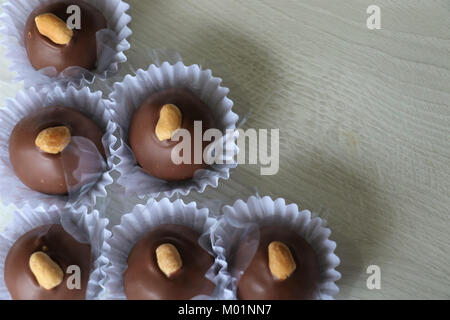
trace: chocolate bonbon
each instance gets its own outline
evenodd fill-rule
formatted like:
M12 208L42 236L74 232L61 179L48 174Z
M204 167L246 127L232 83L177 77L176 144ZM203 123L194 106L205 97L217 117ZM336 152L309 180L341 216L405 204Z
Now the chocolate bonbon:
M199 295L211 295L216 285L205 277L208 270L214 263L214 258L198 244L199 234L195 231L186 226L170 224L164 224L151 231L135 244L128 257L128 266L123 278L124 290L127 298L133 300L181 300L190 299Z
M78 168L80 161L80 155L75 152L69 152L65 155L64 164L61 159L63 151L71 137L78 136L86 138L94 144L101 155L105 158L105 153L102 143L103 132L99 126L85 115L74 109L56 106L43 108L30 114L17 123L10 136L9 149L10 160L16 175L25 185L34 190L48 194L59 195L68 193L68 186L77 184L79 176L74 174Z
M26 233L16 241L9 251L5 261L4 270L5 283L12 298L16 300L81 300L85 299L92 263L90 244L84 244L77 241L58 224L40 226ZM79 283L74 279L69 278L74 275L79 278ZM70 266L79 268L77 272L72 270Z
M28 56L33 67L38 70L48 67L55 67L58 73L69 67L77 66L89 70L95 69L97 61L97 38L96 34L99 30L107 28L107 21L101 12L92 5L84 1L76 0L71 0L42 5L35 9L30 15L27 20L25 28L25 43ZM70 29L67 23L72 14L67 9L72 5L77 5L80 9L80 29Z
M313 248L301 237L296 232L275 226L264 227L259 230L260 240L255 255L239 280L237 294L238 298L244 300L298 300L315 299L319 283L320 271L318 257ZM241 259L247 259L248 257L245 252L248 248L244 242L237 249L233 264L236 265L241 265Z
M200 161L195 161L195 142L194 121L201 121L202 132L215 127L215 121L211 109L194 94L190 90L183 88L172 88L153 94L141 104L132 119L129 130L129 142L137 161L144 171L153 176L168 181L180 181L190 179L194 176L195 171L209 167L204 161L202 152ZM190 134L191 158L189 163L176 164L172 158L172 150L177 144L181 143L183 138L179 141L172 141L171 138L177 129L186 129ZM210 142L196 142L201 144L201 152L205 149Z

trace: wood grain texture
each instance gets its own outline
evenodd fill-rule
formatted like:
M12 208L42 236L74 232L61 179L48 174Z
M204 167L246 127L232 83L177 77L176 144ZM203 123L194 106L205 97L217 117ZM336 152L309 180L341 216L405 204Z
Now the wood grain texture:
M244 116L250 109L251 115L243 128L280 128L280 172L275 176L260 176L258 166L241 166L233 171L231 179L215 189L208 188L203 195L193 194L186 198L217 209L221 204L230 204L239 198L245 198L258 191L260 195L281 197L317 212L328 220L333 232L332 237L338 244L337 253L342 261L339 299L450 299L450 103L450 3L446 0L379 0L375 1L359 0L336 1L330 0L184 0L130 0L133 35L131 39L132 49L127 53L131 66L144 68L149 48L175 48L187 63L199 63L213 70L231 90L230 96L235 102L237 112ZM12 83L13 75L6 71L8 62L3 57L0 61L0 103L19 89L20 85ZM366 27L366 8L372 4L380 5L382 12L382 30L369 31ZM380 265L382 274L382 289L370 291L366 286L366 268L371 264ZM119 203L113 197L106 212L116 224L123 210L129 210L135 200ZM2 215L0 222L4 225L11 214ZM130 68L124 67L121 72L125 74Z

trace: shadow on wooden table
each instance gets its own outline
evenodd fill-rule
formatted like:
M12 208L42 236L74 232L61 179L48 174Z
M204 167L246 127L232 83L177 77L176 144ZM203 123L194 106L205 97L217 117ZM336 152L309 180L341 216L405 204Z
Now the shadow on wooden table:
M213 29L206 26L197 35L191 37L191 46L193 51L200 49L204 52L203 58L200 58L200 62L203 66L212 70L213 74L223 79L223 84L230 89L230 97L235 103L234 109L241 117L248 116L250 121L255 115L260 114L259 108L267 108L271 103L273 95L279 89L275 71L276 66L270 54L263 46L253 39L246 37L242 33L238 34L216 25Z
M190 10L177 1L152 1L130 0L131 9L129 13L133 18L131 25L133 32L130 42L132 47L127 53L130 66L147 68L148 64L145 59L150 49L171 48L180 54L185 64L197 64L212 70L213 75L223 79L223 85L230 89L230 97L235 103L234 110L242 117L257 113L259 109L269 105L273 95L279 90L279 77L275 71L277 67L276 56L265 43L261 43L247 35L246 30L236 29L227 19L221 20L213 19L205 12L201 10ZM168 17L181 20L167 23Z
M370 274L365 273L370 265L377 265L381 267L385 259L376 253L381 251L383 244L388 242L391 236L394 222L381 213L387 210L393 212L384 198L380 196L373 184L369 185L367 176L347 165L345 160L336 159L332 154L319 151L320 156L313 159L307 159L303 157L298 162L297 168L290 167L289 170L302 170L304 175L313 177L315 186L319 186L311 190L308 186L301 186L300 189L306 189L299 195L305 198L303 205L308 205L312 208L326 206L328 212L325 216L332 231L331 239L337 242L336 253L341 260L341 264L338 268L342 275L342 279L338 282L341 292L337 299L359 299L359 293L364 290L370 291L369 296L375 298L382 298L382 291L371 291L367 287L366 282Z

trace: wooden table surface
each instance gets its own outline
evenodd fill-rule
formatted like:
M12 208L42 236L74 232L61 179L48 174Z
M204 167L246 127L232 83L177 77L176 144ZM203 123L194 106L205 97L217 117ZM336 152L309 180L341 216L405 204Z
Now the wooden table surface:
M231 180L221 183L218 189L208 188L203 195L193 194L185 199L216 208L256 193L280 197L317 212L327 219L333 232L331 238L338 243L337 252L342 261L339 270L342 274L338 299L450 299L450 2L446 0L350 0L344 1L326 0L130 0L133 34L128 55L132 67L145 67L149 48L172 48L178 51L186 63L198 63L213 70L231 90L230 97L235 101L235 110L243 116L250 110L251 114L244 128L280 128L280 172L274 176L261 176L257 165L242 165L232 172ZM0 67L0 104L20 90L21 85L16 83L1 50ZM368 30L366 7L376 3L381 9L381 30ZM366 268L377 264L381 269L381 290L368 290ZM134 200L118 204L114 197L106 212L114 224L118 222L121 212L134 206ZM12 208L1 207L1 226L5 226L11 217ZM125 74L129 68L124 66L121 72Z

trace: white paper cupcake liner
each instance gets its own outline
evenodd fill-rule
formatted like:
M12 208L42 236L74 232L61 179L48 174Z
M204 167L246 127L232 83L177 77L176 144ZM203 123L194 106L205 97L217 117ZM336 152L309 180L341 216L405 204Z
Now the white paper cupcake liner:
M0 16L1 27L0 31L5 37L2 43L7 49L6 56L11 62L11 70L17 72L17 81L24 81L25 88L46 85L57 81L61 84L74 84L79 86L83 83L92 83L96 78L105 79L117 73L120 64L126 62L127 58L124 52L131 47L127 39L133 32L127 27L132 18L126 13L129 8L128 4L120 0L95 0L87 1L102 12L108 23L108 30L104 29L97 33L98 60L96 70L91 71L78 67L70 67L58 75L55 68L51 67L37 71L31 64L28 58L25 46L24 33L26 21L33 10L43 4L58 2L58 0L9 0L2 5L3 12Z
M175 224L187 226L198 232L201 236L199 242L207 251L212 252L210 237L208 233L211 227L216 223L216 219L209 217L209 210L205 208L199 210L194 202L186 204L181 200L177 200L171 203L166 197L159 202L152 199L145 205L137 205L132 212L123 216L120 225L116 226L112 229L113 235L108 242L111 248L108 257L113 265L107 269L108 279L107 287L109 292L108 299L117 300L126 300L123 284L123 274L127 268L127 260L130 252L136 243L145 235L150 231L163 224ZM194 299L204 299L212 297L199 296ZM214 282L214 279L208 278L209 279Z
M192 190L202 193L207 186L217 187L220 179L228 179L230 175L230 169L237 166L236 156L238 152L236 141L238 134L236 126L239 117L232 111L233 103L227 96L230 90L221 86L222 79L213 77L211 70L204 70L198 65L185 66L181 61L173 65L165 62L158 67L152 64L147 70L138 69L135 76L126 76L123 82L114 84L114 90L109 97L113 102L113 111L115 122L120 126L121 145L114 153L121 161L115 168L121 174L118 183L125 187L127 192L143 196L155 197L162 193L169 198L177 193L186 195ZM212 109L218 129L224 133L228 130L232 130L233 134L224 136L222 140L224 153L221 158L223 164L214 164L207 170L198 170L192 179L178 182L168 182L154 177L144 172L138 165L128 144L128 130L133 115L144 100L152 94L162 90L177 87L188 88Z
M113 158L111 152L117 140L113 133L114 126L111 120L111 115L107 108L108 101L102 99L101 91L93 93L86 87L80 90L71 86L67 88L55 87L47 87L37 90L33 88L19 93L15 99L6 100L6 107L0 109L0 198L5 205L14 204L20 208L26 204L34 208L42 206L48 208L53 205L62 208L68 204L78 206L85 205L89 207L94 207L98 197L103 198L107 196L106 187L114 182L111 176ZM16 124L23 118L32 112L50 106L60 106L74 108L89 117L100 126L105 133L103 140L107 161L103 170L99 171L97 176L83 191L74 193L72 197L64 196L47 195L33 190L24 185L15 174L9 158L9 143L10 135Z
M261 198L257 196L251 196L246 203L242 200L236 201L233 206L224 206L223 211L224 215L210 233L213 240L213 247L221 261L221 270L220 275L222 283L228 282L227 294L233 293L235 300L236 296L238 278L245 269L232 272L224 267L231 252L245 232L251 235L250 229L268 225L273 226L275 225L295 231L310 244L318 255L320 268L320 281L316 298L320 300L331 300L339 291L339 287L334 283L342 277L336 268L341 262L334 252L337 243L328 239L331 233L324 220L318 217L312 218L311 212L307 210L299 211L298 206L294 204L286 205L285 200L281 198L273 200L269 197ZM258 244L258 239L254 239L253 246L256 251ZM249 252L248 264L255 253Z
M0 235L0 300L12 300L5 283L4 278L4 265L8 252L15 242L19 238L27 232L44 225L55 224L61 224L67 233L73 236L77 241L90 244L93 264L86 292L86 300L98 299L105 295L105 286L107 278L105 269L110 262L106 256L109 251L109 246L106 241L110 238L111 232L107 230L108 220L100 217L98 210L88 214L86 206L76 210L70 209L59 209L55 206L48 209L42 207L34 208L26 206L21 210L15 212L13 220Z

